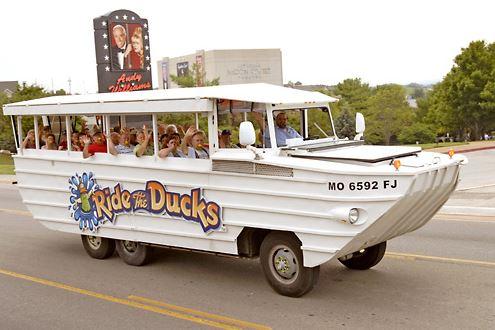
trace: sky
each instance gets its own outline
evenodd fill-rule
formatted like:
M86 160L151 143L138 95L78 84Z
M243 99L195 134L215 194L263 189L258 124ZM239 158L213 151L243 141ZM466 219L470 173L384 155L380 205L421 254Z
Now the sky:
M123 0L49 1L3 1L1 15L3 29L0 56L0 81L13 80L38 84L49 90L63 88L69 90L69 78L72 93L93 93L97 91L96 63L92 19L117 9L128 9L148 19L154 86L157 81L156 62L163 57L173 57L193 53L197 50L263 48L281 48L284 81L300 81L304 84L335 84L345 79L358 77L372 85L388 83L406 84L412 82L427 83L440 81L452 67L454 57L473 40L484 40L490 43L495 42L495 27L493 19L495 2L474 0L465 1L425 0L406 1L392 0L357 1L308 0L300 1L253 0L245 1L202 0L132 1Z

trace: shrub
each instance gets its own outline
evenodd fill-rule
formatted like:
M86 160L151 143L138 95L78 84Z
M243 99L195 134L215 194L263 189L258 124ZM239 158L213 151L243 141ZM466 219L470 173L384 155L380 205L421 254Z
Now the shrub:
M436 136L434 130L428 125L421 123L415 123L410 126L403 128L398 137L399 141L403 144L413 144L417 141L420 143L431 143L435 141Z

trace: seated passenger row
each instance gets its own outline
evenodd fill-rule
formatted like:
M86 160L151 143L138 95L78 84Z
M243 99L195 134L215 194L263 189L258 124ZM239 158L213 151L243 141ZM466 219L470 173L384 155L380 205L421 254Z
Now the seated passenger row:
M107 143L105 135L96 127L94 134L90 134L88 129L83 128L81 133L75 132L71 133L71 151L82 151L84 159L90 157L96 153L105 153L109 152L113 155L122 154L133 154L138 157L145 155L153 155L153 150L152 134L144 124L142 129L138 131L134 129L116 127L110 135L107 148ZM209 151L204 142L206 137L204 132L193 127L188 128L182 140L175 125L168 125L162 130L158 130L166 132L159 137L158 156L162 158L171 157L205 159L209 158ZM64 133L61 137L61 142L57 145L55 136L48 127L44 127L40 136L40 141L41 149L46 150L67 150L67 143ZM36 149L35 134L34 130L29 130L26 137L22 143L22 148L27 149Z

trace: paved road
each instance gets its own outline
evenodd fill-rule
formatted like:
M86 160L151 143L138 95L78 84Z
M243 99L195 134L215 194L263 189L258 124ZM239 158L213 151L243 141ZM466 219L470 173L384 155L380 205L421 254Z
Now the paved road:
M295 299L280 296L273 292L266 283L257 261L226 258L186 252L159 250L152 264L140 268L126 265L116 256L104 261L92 259L85 254L78 236L47 230L25 213L16 189L8 185L0 185L0 304L0 329L54 329L85 328L104 329L121 327L158 329L169 328L227 328L232 327L259 328L263 326L294 329L307 328L323 329L334 328L495 328L495 218L488 217L482 221L470 217L453 219L434 220L418 231L390 241L387 255L381 263L369 271L351 271L336 263L325 264L321 269L320 281L315 289L303 298Z
M455 210L469 209L469 215L444 214L437 217L420 230L389 241L388 253L382 262L370 271L350 271L337 262L326 263L321 269L320 280L316 288L303 298L295 299L279 296L266 284L257 260L241 260L180 251L158 250L152 264L139 268L126 265L116 256L104 261L92 259L84 252L79 237L46 229L28 215L15 186L0 183L0 329L57 329L80 328L104 329L120 327L159 329L168 328L261 328L266 327L295 329L306 328L324 329L335 328L495 328L495 215L477 216L475 211L478 206L488 211L495 207L495 149L466 154L471 161L463 170L459 187L447 204Z
M457 188L461 189L485 185L495 185L495 149L491 149L487 150L465 153L464 155L468 158L469 162L466 166L464 166L461 172L461 180Z

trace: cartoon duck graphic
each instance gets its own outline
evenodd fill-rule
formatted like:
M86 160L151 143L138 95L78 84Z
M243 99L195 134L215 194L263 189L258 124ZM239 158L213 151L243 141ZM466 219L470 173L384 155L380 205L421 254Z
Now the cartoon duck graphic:
M91 194L91 192L88 193L87 189L86 188L83 184L84 183L80 183L78 187L78 188L80 194L80 198L76 201L81 205L81 210L86 213L90 212L92 210L89 199Z

